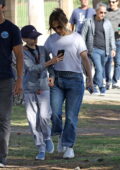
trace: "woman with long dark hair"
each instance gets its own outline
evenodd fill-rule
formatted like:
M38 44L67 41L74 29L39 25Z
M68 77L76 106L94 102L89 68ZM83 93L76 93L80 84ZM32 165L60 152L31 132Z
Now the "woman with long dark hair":
M52 118L52 134L55 135L59 135L58 146L57 145L58 152L60 152L64 151L63 159L64 158L71 158L75 157L73 147L75 142L77 122L78 122L78 113L79 113L82 102L84 91L83 73L82 66L81 62L82 62L86 72L87 78L87 87L91 88L92 89L93 88L91 70L89 60L87 55L87 51L85 43L81 36L81 35L76 32L72 32L69 30L67 28L68 19L62 9L58 8L54 10L53 11L50 16L49 21L50 30L54 30L55 32L56 33L50 35L46 41L45 44L46 50L47 48L48 53L51 53L53 57L58 55L58 53L64 54L64 56L63 60L58 63L57 62L54 66L55 76L55 84L51 89L51 96ZM63 103L65 100L65 123L63 127L62 120L62 109Z

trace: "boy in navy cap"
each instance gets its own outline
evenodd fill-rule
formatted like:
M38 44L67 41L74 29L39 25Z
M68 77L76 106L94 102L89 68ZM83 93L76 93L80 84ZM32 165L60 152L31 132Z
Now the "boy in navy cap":
M50 124L51 114L50 99L50 95L49 86L53 86L54 84L54 72L52 67L52 63L53 64L62 60L64 56L60 57L54 57L54 58L50 60L49 56L46 51L44 47L45 46L38 46L37 43L38 36L42 34L38 32L37 31L35 27L31 25L26 25L28 26L24 26L21 30L21 34L24 42L26 43L24 47L24 70L25 72L23 80L23 84L25 103L27 118L33 134L34 138L35 144L38 148L38 153L36 157L36 159L43 160L45 159L45 152L53 153L54 149L54 146L51 137L51 131ZM49 77L48 79L47 69L48 67Z

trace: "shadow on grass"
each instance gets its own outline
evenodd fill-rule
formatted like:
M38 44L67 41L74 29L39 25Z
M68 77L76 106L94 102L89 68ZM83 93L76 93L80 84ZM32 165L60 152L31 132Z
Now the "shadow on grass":
M76 143L74 147L76 158L69 160L63 160L62 155L57 153L56 151L52 154L46 154L46 161L35 161L35 157L38 151L34 144L30 131L27 125L27 121L25 116L25 112L24 108L19 107L15 106L13 114L12 128L12 132L11 134L9 151L8 164L11 170L15 169L19 170L20 168L25 169L52 170L50 169L57 170L61 170L74 169L75 167L79 167L82 169L89 169L94 170L92 169L100 170L98 169L107 170L120 170L120 118L119 114L120 106L116 104L108 102L106 103L101 103L92 104L85 103L83 104L79 118L77 133L77 139ZM57 141L57 137L54 137L53 139L56 149Z

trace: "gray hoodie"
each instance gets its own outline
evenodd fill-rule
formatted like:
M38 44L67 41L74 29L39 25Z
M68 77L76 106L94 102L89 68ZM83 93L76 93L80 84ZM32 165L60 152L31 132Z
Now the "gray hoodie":
M23 84L23 88L25 93L32 93L37 91L38 90L49 90L48 81L48 74L49 71L49 77L54 77L54 73L53 66L49 66L48 69L48 71L47 73L47 69L44 65L46 61L50 60L50 58L45 49L44 46L37 46L39 47L40 57L40 63L38 64L36 64L35 58L28 49L24 49L24 71ZM36 49L35 52L37 51Z

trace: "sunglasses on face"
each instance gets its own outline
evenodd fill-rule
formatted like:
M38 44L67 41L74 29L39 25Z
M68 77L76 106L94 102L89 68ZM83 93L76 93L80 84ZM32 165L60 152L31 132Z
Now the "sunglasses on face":
M57 30L61 30L63 27L59 25L55 27L52 27L52 29L56 31Z
M113 4L117 2L118 1L110 1L108 2Z
M106 12L104 12L100 11L100 14L106 14Z

